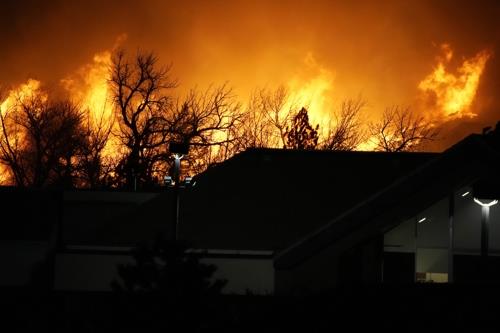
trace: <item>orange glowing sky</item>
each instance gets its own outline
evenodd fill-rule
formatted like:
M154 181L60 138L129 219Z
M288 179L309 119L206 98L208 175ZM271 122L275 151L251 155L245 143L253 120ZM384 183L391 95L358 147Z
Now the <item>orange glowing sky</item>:
M243 102L255 87L275 87L281 83L289 87L295 99L310 106L313 121L322 123L343 99L361 96L367 101L365 119L375 119L388 105L409 105L446 125L450 136L440 149L462 136L500 120L500 100L498 93L500 70L498 56L500 29L496 21L500 14L500 4L496 1L344 1L183 1L96 1L78 1L6 0L0 15L0 85L11 88L35 79L52 86L60 86L92 104L102 100L102 89L93 83L101 74L106 55L118 44L133 52L138 49L155 51L163 64L173 63L173 72L181 84L176 93L181 94L191 88L229 82Z

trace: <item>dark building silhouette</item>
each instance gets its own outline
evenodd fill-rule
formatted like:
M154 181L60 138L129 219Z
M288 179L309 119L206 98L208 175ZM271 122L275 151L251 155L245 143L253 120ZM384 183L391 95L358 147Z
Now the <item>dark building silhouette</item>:
M442 153L396 153L307 151L272 149L250 149L194 178L195 186L180 189L179 237L194 244L193 253L204 251L203 260L218 265L216 276L228 279L227 293L301 294L325 291L342 285L405 284L424 282L491 282L500 279L500 209L493 200L499 197L497 175L500 151L496 132L472 135ZM4 188L0 191L4 222L2 259L8 267L0 282L3 286L27 284L36 264L48 258L54 273L50 285L57 290L109 290L109 282L116 277L116 264L131 261L130 250L138 241L154 239L159 232L171 238L173 190L167 187L157 192L42 191Z

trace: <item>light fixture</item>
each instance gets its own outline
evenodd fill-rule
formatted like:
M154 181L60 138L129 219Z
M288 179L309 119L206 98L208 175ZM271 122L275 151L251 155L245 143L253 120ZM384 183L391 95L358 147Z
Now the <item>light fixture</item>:
M173 156L175 160L179 160L183 158L184 156L185 155L181 154L174 153Z
M484 202L479 199L475 198L474 197L474 202L475 202L479 205L483 207L490 207L498 203L498 200L492 200L489 202Z
M164 184L167 186L172 186L174 182L173 181L172 177L170 176L165 176L164 179Z
M421 218L419 221L418 219L418 223L421 223L427 220L427 219L428 218L425 217Z
M190 185L192 181L192 177L188 176L186 176L184 180L184 184L186 185Z
M462 194L460 195L463 197L465 197L470 194L470 191L467 191Z

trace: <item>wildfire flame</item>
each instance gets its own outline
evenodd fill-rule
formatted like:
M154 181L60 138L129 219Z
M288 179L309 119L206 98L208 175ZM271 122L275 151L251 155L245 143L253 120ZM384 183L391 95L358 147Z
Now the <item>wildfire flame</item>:
M17 88L10 90L7 96L0 104L0 110L2 113L11 108L15 106L17 102L21 102L27 98L31 98L38 93L41 85L40 81L33 79L29 79L27 82L20 85Z
M61 85L69 94L71 99L79 104L88 112L90 125L96 128L109 128L116 129L116 124L114 121L114 113L111 93L109 85L110 73L110 68L112 65L112 56L113 52L120 48L127 39L127 34L121 34L116 39L114 44L110 50L106 50L95 54L91 62L84 65L78 69L73 73L60 81ZM119 144L119 139L111 134L103 151L103 155L110 157L116 156L120 149Z
M364 141L359 144L356 148L357 151L373 151L377 148L377 144L373 137L369 137Z
M108 82L109 76L109 68L112 62L112 51L104 51L94 55L92 62L84 65L73 73L60 81L62 88L68 92L70 99L77 103L87 112L89 124L95 128L99 126L104 127L113 125L113 111ZM3 113L25 99L44 93L40 90L41 86L41 82L30 78L27 82L9 91L6 98L0 102L0 111ZM117 140L112 135L109 139L103 152L104 156L112 156L117 153L115 146ZM43 98L47 98L46 94Z
M449 44L443 44L441 48L443 55L438 58L438 63L432 73L419 83L418 88L428 97L434 98L435 107L442 112L444 116L457 118L468 117L475 117L476 115L470 108L474 99L483 72L486 64L492 55L490 51L486 50L481 51L471 58L464 60L457 70L455 74L446 69L453 57L453 52Z
M111 58L112 56L110 51L106 51L94 55L92 63L83 66L72 75L60 81L63 86L70 94L72 98L80 102L83 107L87 109L98 119L103 112L109 118L112 114L112 110L110 106L108 81L109 75L109 69L112 62Z
M15 107L17 103L22 102L27 99L31 99L41 93L40 90L41 82L37 80L33 79L29 79L26 83L21 84L16 88L12 89L8 92L7 96L4 100L0 100L0 112L3 116L9 110ZM9 174L7 170L4 165L0 164L0 184L9 184ZM48 97L45 95L39 96L44 99Z
M111 126L114 122L114 116L113 107L111 99L111 93L108 82L109 80L109 70L112 63L112 52L108 50L95 54L91 63L86 64L77 70L71 75L61 80L60 83L69 94L71 99L78 102L88 113L90 125L95 128ZM117 153L116 146L118 142L116 137L110 136L103 151L104 156L112 156Z
M454 52L449 44L443 44L433 71L418 84L418 88L425 97L432 100L433 110L439 112L429 115L435 122L453 118L472 117L476 116L471 107L475 97L482 74L488 61L492 55L491 51L485 50L479 52L471 58L464 59L454 71L450 70ZM109 69L112 63L112 51L106 51L95 54L91 62L81 67L60 81L61 87L67 91L71 99L77 102L82 107L89 112L89 120L92 126L107 125L113 124L114 114L109 85ZM321 128L327 128L333 118L331 112L335 109L333 101L334 73L317 62L312 53L308 53L304 60L304 65L287 83L289 94L289 107L305 107L309 110L310 122L314 127L318 123ZM7 96L4 100L0 100L0 113L14 107L17 102L41 92L41 81L31 79L8 92ZM105 155L112 156L116 153L117 139L112 135L104 151ZM357 147L362 150L371 150L375 148L372 140L367 140ZM124 37L120 37L113 50L121 43Z
M308 53L304 61L305 65L305 73L295 75L288 83L290 94L290 104L299 107L306 107L308 111L310 119L310 123L314 126L318 124L322 127L326 126L330 120L328 112L333 109L333 104L331 95L333 87L334 75L331 71L318 64L312 53Z

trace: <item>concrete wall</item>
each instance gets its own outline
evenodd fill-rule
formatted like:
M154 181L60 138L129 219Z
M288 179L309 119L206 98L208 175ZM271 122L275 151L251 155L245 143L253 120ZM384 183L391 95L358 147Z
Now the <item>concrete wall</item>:
M110 282L118 278L117 264L133 263L133 259L127 255L80 254L57 254L55 268L55 290L101 291L111 291ZM227 279L228 283L222 291L226 294L244 294L248 291L257 294L274 294L274 270L272 264L272 259L224 258L203 258L200 262L217 265L217 270L214 274L213 279Z
M159 193L120 192L74 191L76 192L64 192L64 201L62 231L65 244L119 246L134 246L140 241L154 239L159 232L156 224L163 225L167 223L142 214L135 219L130 217L137 213L138 206L159 197ZM162 207L157 207L159 214Z
M313 257L299 265L291 269L275 270L275 293L278 295L307 295L313 293L318 293L327 289L335 288L338 284L338 276L339 256L328 248L321 253Z
M118 279L117 268L118 264L132 263L133 259L129 256L123 255L69 254L57 254L55 262L54 285L55 290L88 291L111 291L111 283L114 279Z
M282 295L299 294L311 294L324 292L345 285L367 285L380 283L382 278L382 265L383 243L382 238L378 237L358 244L346 251L340 253L334 244L311 257L295 267L290 269L276 270L276 293Z
M384 234L384 251L387 252L415 253L415 221L412 219L406 221Z
M38 241L40 242L30 241L9 241L1 240L0 245L0 286L22 286L28 284L35 270L39 268L44 261L46 255L49 249L48 242Z
M454 252L457 254L480 254L481 220L481 207L473 201L472 189L468 188L464 188L456 193L455 198L454 234ZM464 197L461 195L469 191L469 194Z
M248 291L254 294L261 294L263 295L274 294L275 290L274 285L274 270L272 258L265 259L235 258L204 258L202 262L216 265L218 268L214 274L214 278L221 279L227 279L228 281L223 291L226 294L244 294Z

